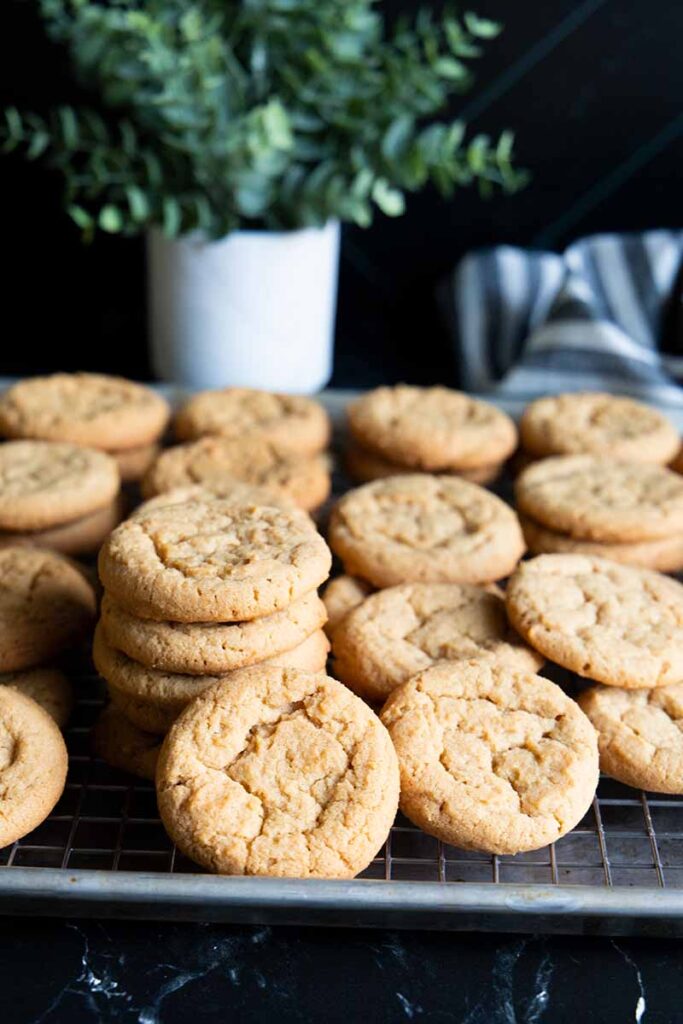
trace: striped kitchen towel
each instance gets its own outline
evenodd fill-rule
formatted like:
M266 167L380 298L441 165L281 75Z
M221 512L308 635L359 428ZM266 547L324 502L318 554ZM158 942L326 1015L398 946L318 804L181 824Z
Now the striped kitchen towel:
M575 242L562 254L525 250L506 246L472 252L459 261L442 293L463 389L493 397L514 413L539 396L562 391L605 390L634 396L664 408L683 431L683 318L681 310L683 231L656 230L640 234L592 236Z

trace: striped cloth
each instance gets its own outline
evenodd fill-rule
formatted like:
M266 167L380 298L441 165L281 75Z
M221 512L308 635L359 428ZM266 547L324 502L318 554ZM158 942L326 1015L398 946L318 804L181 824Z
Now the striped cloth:
M465 390L490 396L516 414L532 399L559 391L604 390L631 395L662 407L683 431L683 317L681 313L683 231L656 230L640 234L592 236L575 242L562 254L526 250L505 246L470 253L456 266L442 293L461 379L459 383Z

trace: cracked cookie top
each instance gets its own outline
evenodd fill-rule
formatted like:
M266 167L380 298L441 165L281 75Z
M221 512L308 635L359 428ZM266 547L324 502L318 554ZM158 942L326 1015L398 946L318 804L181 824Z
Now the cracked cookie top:
M251 619L281 610L322 583L330 571L331 555L322 537L296 513L270 507L236 506L225 500L191 502L156 509L121 524L110 536L99 553L99 570L102 583L116 601L132 613L144 618L185 622L232 622Z
M517 430L511 418L491 404L473 398L467 394L443 387L419 387L400 385L391 387L381 387L369 392L350 404L347 410L350 430L358 444L394 463L430 471L466 470L501 462L511 454L517 444Z
M0 671L15 671L44 663L66 650L71 649L83 639L95 617L96 601L93 589L77 566L54 552L30 547L0 548Z
M593 686L580 694L579 703L597 730L601 768L607 774L628 785L648 791L683 794L683 682L648 690L628 690L618 687Z
M307 397L234 387L221 390L203 391L189 398L176 415L174 423L175 434L180 441L194 440L203 436L214 435L240 440L254 434L277 445L281 450L300 455L312 455L324 449L328 442L330 434L329 416L320 404Z
M383 590L370 596L346 616L335 632L333 644L335 674L361 696L372 701L383 701L391 691L414 675L441 661L459 661L482 657L522 670L534 671L541 667L544 658L521 642L509 625L502 593L496 589L464 584L407 584Z
M59 729L48 713L33 700L8 686L0 686L0 798L2 809L0 816L0 847L7 846L36 828L51 812L62 793L65 785L68 759L65 744Z
M324 675L254 666L239 672L232 681L209 689L185 711L171 730L162 747L157 774L157 793L161 817L169 834L183 852L202 866L219 873L303 877L351 878L364 869L381 847L393 822L398 802L398 769L396 755L386 730L367 706L340 683Z
M680 443L678 433L671 421L662 413L646 404L627 397L598 392L580 392L557 395L536 400L526 407L520 421L520 435L523 448L530 454L537 457L565 454L589 453L620 460L666 464L675 456Z
M114 459L102 452L72 444L43 441L14 441L0 445L0 530L26 531L47 529L88 515L111 503L120 488L119 473Z
M560 456L543 460L527 467L515 481L515 498L520 511L553 530L583 539L620 543L668 537L672 534L683 534L683 477L659 465L621 462L587 456Z
M49 376L26 379L10 387L0 398L0 434L12 438L31 438L70 442L109 450L128 449L152 443L163 433L170 416L168 403L149 388L124 378L90 373L59 373Z
M212 490L221 485L228 486L239 482L264 488L303 509L311 510L326 501L330 488L330 478L327 460L322 454L304 458L284 452L270 442L256 436L243 438L206 437L194 442L178 445L163 452L145 476L142 485L143 495L147 498L181 487L198 484Z
M565 668L602 683L629 688L650 688L680 681L683 677L683 587L679 582L649 570L626 566L591 555L540 555L521 565L508 582L506 602L511 622L521 636L533 647Z
M413 474L376 481L349 492L334 507L330 522L330 545L342 560L347 573L361 577L379 588L406 582L455 582L486 583L501 579L512 571L525 549L518 519L513 510L496 496L477 485L455 477Z
M539 848L560 838L577 824L590 806L598 782L598 755L595 731L582 711L558 686L539 676L481 662L440 664L414 677L390 695L380 715L397 750L401 776L401 809L415 824L441 840L463 848L507 855Z

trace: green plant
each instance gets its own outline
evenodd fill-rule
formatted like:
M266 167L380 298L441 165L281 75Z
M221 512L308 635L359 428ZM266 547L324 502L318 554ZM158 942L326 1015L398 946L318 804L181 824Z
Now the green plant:
M20 150L29 160L41 159L63 176L66 211L87 235L97 229L132 234L152 224L161 225L170 237L198 228L215 238L241 227L284 229L324 223L330 216L369 225L375 205L391 217L403 213L404 195L432 182L445 194L476 181L484 191L496 185L512 191L523 179L511 166L512 135L505 131L495 143L483 134L467 140L461 122L430 122L452 96L472 84L466 62L480 54L479 43L498 35L499 25L467 12L461 19L451 12L438 19L421 10L412 24L400 22L390 34L372 0L107 0L38 0L48 35L67 50L77 79L92 99L89 107L62 106L44 116L6 108L0 138L5 151Z

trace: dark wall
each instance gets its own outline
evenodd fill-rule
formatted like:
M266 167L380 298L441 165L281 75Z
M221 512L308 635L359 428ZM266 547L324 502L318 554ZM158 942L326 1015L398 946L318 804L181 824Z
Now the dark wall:
M479 13L505 21L507 27L478 66L477 88L463 101L459 112L477 129L495 134L508 125L516 130L519 162L533 172L533 182L520 196L481 201L474 192L462 192L447 204L431 193L412 199L407 215L396 221L379 219L369 231L347 228L343 244L335 383L341 386L400 379L422 381L454 379L446 341L435 311L434 283L467 248L501 242L560 248L577 235L594 231L682 225L680 170L683 166L683 4L674 0L517 0L472 0ZM149 376L145 336L143 243L104 237L86 248L60 212L58 184L41 170L10 158L0 162L0 217L5 255L2 287L7 320L14 325L0 348L0 374L83 368ZM4 4L0 32L0 97L18 104L44 103L46 82L55 101L65 98L71 89L59 58L45 43L28 1ZM392 14L415 5L390 1L383 5Z

